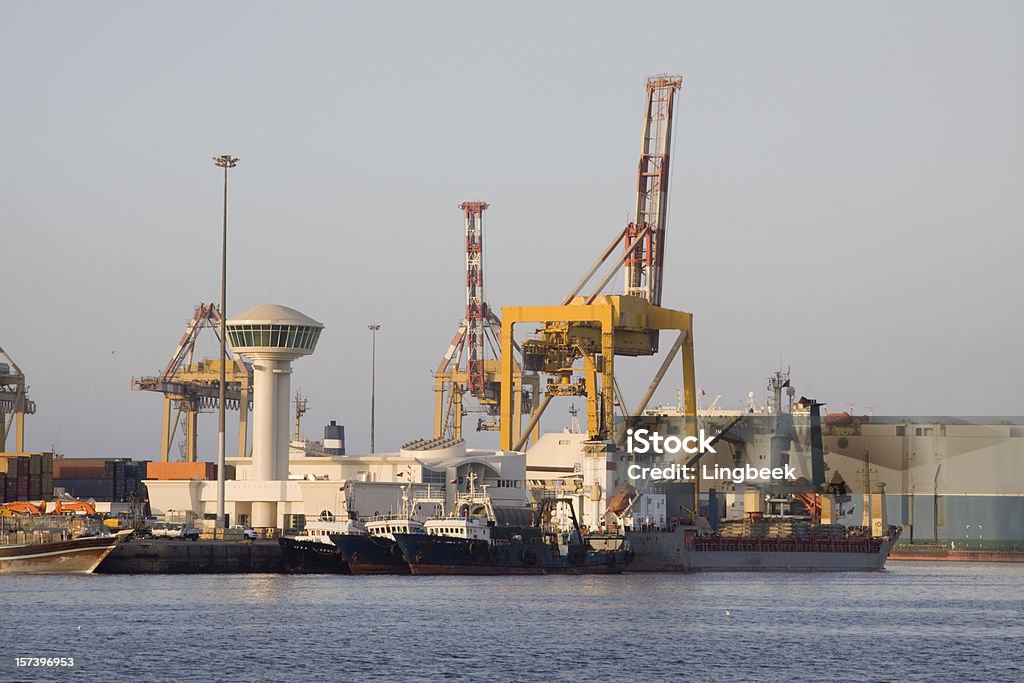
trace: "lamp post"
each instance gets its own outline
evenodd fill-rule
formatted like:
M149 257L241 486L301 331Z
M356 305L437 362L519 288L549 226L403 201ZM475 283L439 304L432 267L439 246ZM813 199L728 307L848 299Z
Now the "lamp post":
M375 453L375 435L374 431L375 425L375 341L376 333L380 328L380 324L371 324L367 326L371 333L372 342L371 345L371 399L370 434L370 453Z
M220 335L219 405L218 414L219 435L218 444L217 499L216 528L225 529L225 407L226 361L226 280L227 250L227 225L228 169L235 167L239 159L226 155L220 155L213 158L217 167L224 168L222 249L221 278Z

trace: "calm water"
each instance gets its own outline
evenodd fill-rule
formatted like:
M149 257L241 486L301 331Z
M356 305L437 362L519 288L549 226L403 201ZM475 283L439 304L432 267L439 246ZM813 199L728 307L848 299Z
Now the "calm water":
M0 577L0 680L181 681L545 680L588 681L903 680L1024 681L1024 566L894 562L881 574L788 574L628 575L608 577L540 577L150 576ZM16 656L74 657L75 668L15 668Z

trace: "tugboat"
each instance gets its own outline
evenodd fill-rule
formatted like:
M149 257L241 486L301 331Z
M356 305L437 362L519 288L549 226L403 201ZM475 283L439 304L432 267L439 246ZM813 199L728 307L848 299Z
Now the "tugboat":
M424 523L413 511L413 504L417 511L427 510L427 517L443 513L444 499L427 495L414 501L410 501L409 486L404 486L402 496L402 515L374 516L362 523L362 529L347 533L330 533L329 538L339 551L341 560L351 574L360 575L394 574L405 575L410 573L409 568L401 551L395 543L395 534L414 535L426 534Z
M331 534L360 534L365 533L364 525L350 519L338 520L329 511L321 512L320 518L307 523L301 534L282 536L279 540L283 555L283 566L288 573L323 573L346 574L352 573L349 566L342 558L340 550L331 540Z
M484 486L484 496L476 496L475 491L460 501L457 508L467 512L483 504L484 510L479 514L429 520L424 524L426 533L408 534L399 533L394 536L412 575L501 575L524 574L610 574L623 572L634 557L626 543L617 547L601 550L594 549L583 539L571 499L543 499L539 511L539 520L550 520L559 504L567 506L572 525L571 531L545 530L540 526L520 527L497 527L494 512Z

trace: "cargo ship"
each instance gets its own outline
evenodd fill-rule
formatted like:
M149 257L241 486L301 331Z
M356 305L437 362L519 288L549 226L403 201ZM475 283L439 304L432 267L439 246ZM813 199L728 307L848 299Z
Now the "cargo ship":
M873 537L864 530L840 525L816 525L805 522L791 523L767 523L760 530L754 525L725 525L714 533L695 525L681 525L667 529L644 529L629 531L625 535L636 554L629 571L674 571L691 572L724 571L883 571L888 555L901 532L901 527L890 526L883 537Z
M741 411L710 410L698 413L700 432L710 437L710 447L674 464L663 455L651 455L625 447L625 440L594 441L576 430L544 436L527 454L529 478L539 492L571 496L583 510L584 529L595 547L613 548L623 534L636 555L629 571L880 571L904 529L888 523L886 494L868 469L838 468L826 460L820 403L807 397L796 400L788 372L779 372L769 377L770 406L762 410L753 403ZM688 434L682 407L675 409L657 408L618 424L620 433L648 432L681 438ZM692 474L666 479L635 478L637 471L667 468L671 465L689 467ZM768 476L765 471L793 473L778 480ZM718 472L761 472L725 478ZM860 482L846 483L852 475L859 475Z

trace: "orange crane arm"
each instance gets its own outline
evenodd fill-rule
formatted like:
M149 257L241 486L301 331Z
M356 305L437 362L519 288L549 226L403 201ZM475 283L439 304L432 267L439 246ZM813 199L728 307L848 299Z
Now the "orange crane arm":
M0 506L0 510L18 513L37 515L45 514L46 510L46 501L41 501L37 504L25 501L20 501L16 502L10 502Z

